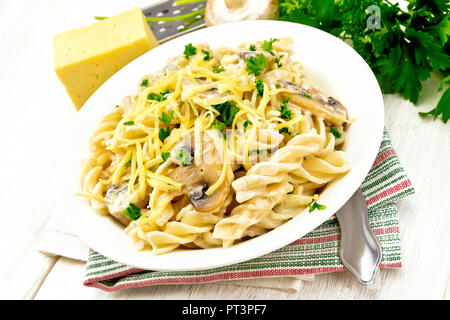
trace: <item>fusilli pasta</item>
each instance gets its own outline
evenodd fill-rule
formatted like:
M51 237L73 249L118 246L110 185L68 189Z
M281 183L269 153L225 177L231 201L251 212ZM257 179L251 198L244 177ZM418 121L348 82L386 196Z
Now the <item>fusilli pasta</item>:
M170 59L165 67L156 73L142 77L137 94L127 97L103 119L90 141L90 153L83 163L81 190L79 195L87 197L93 209L103 215L111 214L125 226L125 232L135 242L137 250L150 249L155 254L163 254L178 248L195 249L228 246L262 234L280 226L307 207L323 209L324 205L317 204L320 192L327 184L351 170L343 148L346 130L350 122L345 107L335 99L327 96L306 82L300 62L291 61L291 39L284 38L244 43L235 48L220 47L213 50L206 44L187 45L184 54Z

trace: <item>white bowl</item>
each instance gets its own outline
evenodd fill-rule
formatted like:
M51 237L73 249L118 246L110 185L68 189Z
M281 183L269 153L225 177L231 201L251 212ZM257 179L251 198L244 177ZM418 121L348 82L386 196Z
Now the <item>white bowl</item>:
M68 224L82 241L101 254L121 263L143 269L175 271L200 270L234 264L263 255L287 245L303 236L317 227L339 210L358 188L367 174L375 158L381 142L384 124L384 115L382 95L376 79L368 65L349 45L327 33L311 27L294 23L275 21L247 21L216 26L200 30L173 40L154 49L135 60L121 70L96 91L77 115L68 133L58 173L58 188ZM100 216L91 209L87 200L73 195L80 190L80 161L88 152L89 140L100 120L125 96L136 92L138 83L142 76L159 70L169 57L181 54L188 43L209 43L212 49L221 45L235 46L241 43L287 36L294 40L294 59L302 62L308 80L326 94L335 97L347 107L350 117L358 119L348 130L345 148L352 165L352 170L345 176L329 185L321 195L321 203L326 204L327 209L310 213L304 210L283 225L265 234L228 248L189 250L177 250L161 255L153 255L151 251L136 251L132 241L124 232L122 226L110 217Z

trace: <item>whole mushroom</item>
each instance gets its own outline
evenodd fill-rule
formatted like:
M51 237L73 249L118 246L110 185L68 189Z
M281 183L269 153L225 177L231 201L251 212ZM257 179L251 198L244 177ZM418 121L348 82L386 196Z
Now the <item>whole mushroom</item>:
M207 26L215 25L232 22L246 20L266 20L277 19L279 16L279 7L278 0L208 0L205 12L205 21Z

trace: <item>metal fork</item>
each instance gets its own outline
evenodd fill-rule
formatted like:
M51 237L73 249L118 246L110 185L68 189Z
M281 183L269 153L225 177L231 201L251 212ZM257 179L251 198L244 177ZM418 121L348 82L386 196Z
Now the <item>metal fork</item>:
M341 229L340 250L340 257L343 264L357 279L361 284L371 284L374 282L382 256L382 251L380 243L370 227L368 217L368 211L365 199L360 188L358 190L336 214Z

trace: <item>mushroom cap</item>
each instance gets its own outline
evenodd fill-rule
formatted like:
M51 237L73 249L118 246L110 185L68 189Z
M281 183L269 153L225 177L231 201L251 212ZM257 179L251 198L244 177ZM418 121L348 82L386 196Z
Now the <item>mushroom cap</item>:
M231 183L233 180L233 174L231 170L228 170L226 178L220 188L207 197L206 192L211 185L213 185L220 177L222 172L223 166L221 154L217 147L218 144L214 136L216 133L210 134L206 130L203 134L201 150L202 155L200 164L193 161L188 165L180 165L168 173L168 177L178 182L183 183L183 189L176 195L188 195L191 202L195 209L202 212L209 212L219 209L225 201L231 190ZM174 148L175 152L179 147L188 150L193 150L193 134L190 134L180 141ZM217 137L219 142L221 138ZM194 160L192 155L191 160Z
M232 22L246 20L264 20L277 19L279 16L279 7L278 0L208 0L205 12L205 21L207 26L215 25Z
M318 90L306 84L302 84L300 88L297 85L285 80L279 80L279 84L283 87L288 89L297 91L297 93L281 93L282 98L290 97L290 102L300 107L300 108L308 110L317 116L334 125L341 125L344 123L349 122L347 110L339 101L332 97L325 95Z
M132 202L137 206L141 208L145 206L148 201L148 197L143 198L145 199L140 199L137 192L130 194L128 188L128 182L124 182L118 185L111 185L108 189L105 196L110 202L107 203L107 207L110 214L118 220L124 225L127 226L131 220L128 216L124 214L124 210L129 206L130 202Z

